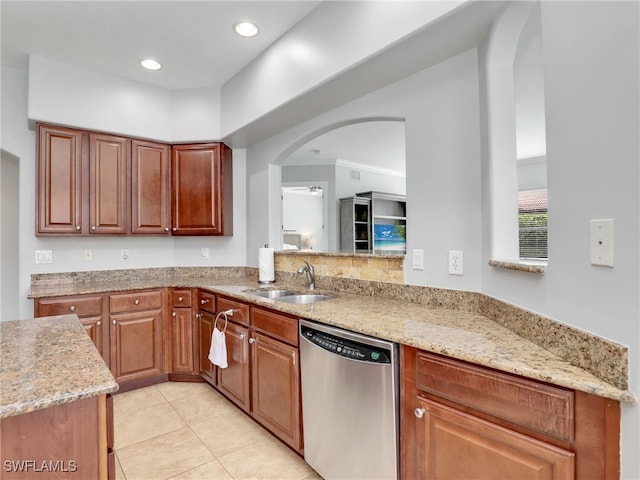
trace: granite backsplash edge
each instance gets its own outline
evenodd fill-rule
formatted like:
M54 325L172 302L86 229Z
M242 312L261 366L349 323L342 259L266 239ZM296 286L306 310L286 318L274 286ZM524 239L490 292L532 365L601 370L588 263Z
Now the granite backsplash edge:
M316 284L318 288L361 295L382 297L435 307L481 314L537 345L622 390L628 390L628 349L624 346L481 293L386 282L337 277L316 276ZM32 292L55 285L85 285L89 283L143 282L149 279L153 285L180 286L181 280L189 278L220 278L258 281L258 269L253 267L160 267L152 268L35 274L30 275ZM291 272L276 271L276 281L289 284L300 283L300 276Z

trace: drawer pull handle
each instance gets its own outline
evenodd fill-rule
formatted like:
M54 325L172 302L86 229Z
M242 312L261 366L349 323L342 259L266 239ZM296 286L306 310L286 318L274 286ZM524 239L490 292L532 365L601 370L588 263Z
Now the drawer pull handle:
M423 417L426 412L427 411L423 408L416 408L414 411L414 415L418 418L420 419L423 418Z
M139 305L140 304L140 300L138 299L137 298L134 302L135 305Z
M181 295L179 298L178 296L178 301L181 302L183 302L183 298Z
M69 307L70 312L74 312L76 309L77 308L73 305Z
M102 322L101 321L97 321L96 324L96 326L101 326Z
M201 299L200 303L203 305L209 303L209 300L207 299Z

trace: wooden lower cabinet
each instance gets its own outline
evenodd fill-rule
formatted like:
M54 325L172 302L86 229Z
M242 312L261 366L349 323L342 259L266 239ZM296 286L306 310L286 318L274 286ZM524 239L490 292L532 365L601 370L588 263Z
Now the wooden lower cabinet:
M43 478L92 479L106 480L115 477L115 466L113 455L113 438L110 434L113 430L113 417L107 396L101 395L1 419L0 424L0 460L2 464L2 478L20 480Z
M70 314L76 314L99 352L108 366L109 364L109 337L108 308L104 295L77 295L71 296L37 299L34 303L34 316L37 317Z
M299 357L298 348L292 346L271 338L258 332L252 332L251 356L252 376L252 413L255 419L286 443L299 452L302 448L301 425Z
M407 347L401 346L401 479L464 479L475 478L524 480L529 479L619 479L619 440L620 406L618 402L528 379Z
M215 315L211 313L201 310L197 315L198 319L200 344L200 357L199 366L200 374L204 380L212 385L216 385L216 368L208 359L215 319Z
M420 418L417 428L417 447L420 456L419 463L426 468L421 478L434 479L459 479L486 478L524 480L529 479L574 479L574 454L457 410L427 399L418 398L417 402Z
M249 330L247 327L228 321L226 328L225 334L228 368L217 368L217 389L246 412L250 412L251 402L250 390L249 337Z
M169 338L165 345L170 354L169 366L170 380L176 380L191 381L190 375L199 379L199 349L198 320L192 307L192 299L195 293L190 289L183 289L173 288L170 295L172 307L169 319Z

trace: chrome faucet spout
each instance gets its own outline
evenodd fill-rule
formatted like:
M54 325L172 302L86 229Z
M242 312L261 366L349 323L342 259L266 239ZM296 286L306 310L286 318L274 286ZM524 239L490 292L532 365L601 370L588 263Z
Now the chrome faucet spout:
M315 290L315 273L314 268L308 261L308 259L304 259L304 264L300 266L297 270L298 274L306 273L308 285L309 290Z

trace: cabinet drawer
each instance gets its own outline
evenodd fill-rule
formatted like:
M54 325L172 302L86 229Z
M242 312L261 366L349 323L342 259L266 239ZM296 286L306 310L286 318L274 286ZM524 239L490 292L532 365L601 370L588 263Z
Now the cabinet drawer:
M287 316L268 310L257 307L252 307L251 320L252 327L269 335L295 346L298 346L298 319Z
M162 290L154 290L152 291L144 291L110 295L109 300L111 313L128 312L162 307Z
M198 307L199 309L210 313L215 314L216 310L216 304L215 297L212 293L204 291L199 291L198 298Z
M417 358L417 388L459 404L564 441L573 441L574 395L572 391L479 367L421 351Z
M173 289L172 292L172 299L171 299L173 307L190 307L192 302L192 297L191 290L187 289Z
M60 315L74 313L79 317L96 316L101 316L103 311L103 296L88 296L86 297L70 297L62 298L40 299L36 302L37 307L36 316L45 316Z
M244 326L249 326L249 307L247 304L240 302L224 297L217 296L217 307L216 309L218 313L224 311L228 310L233 309L233 314L232 318L234 322Z

